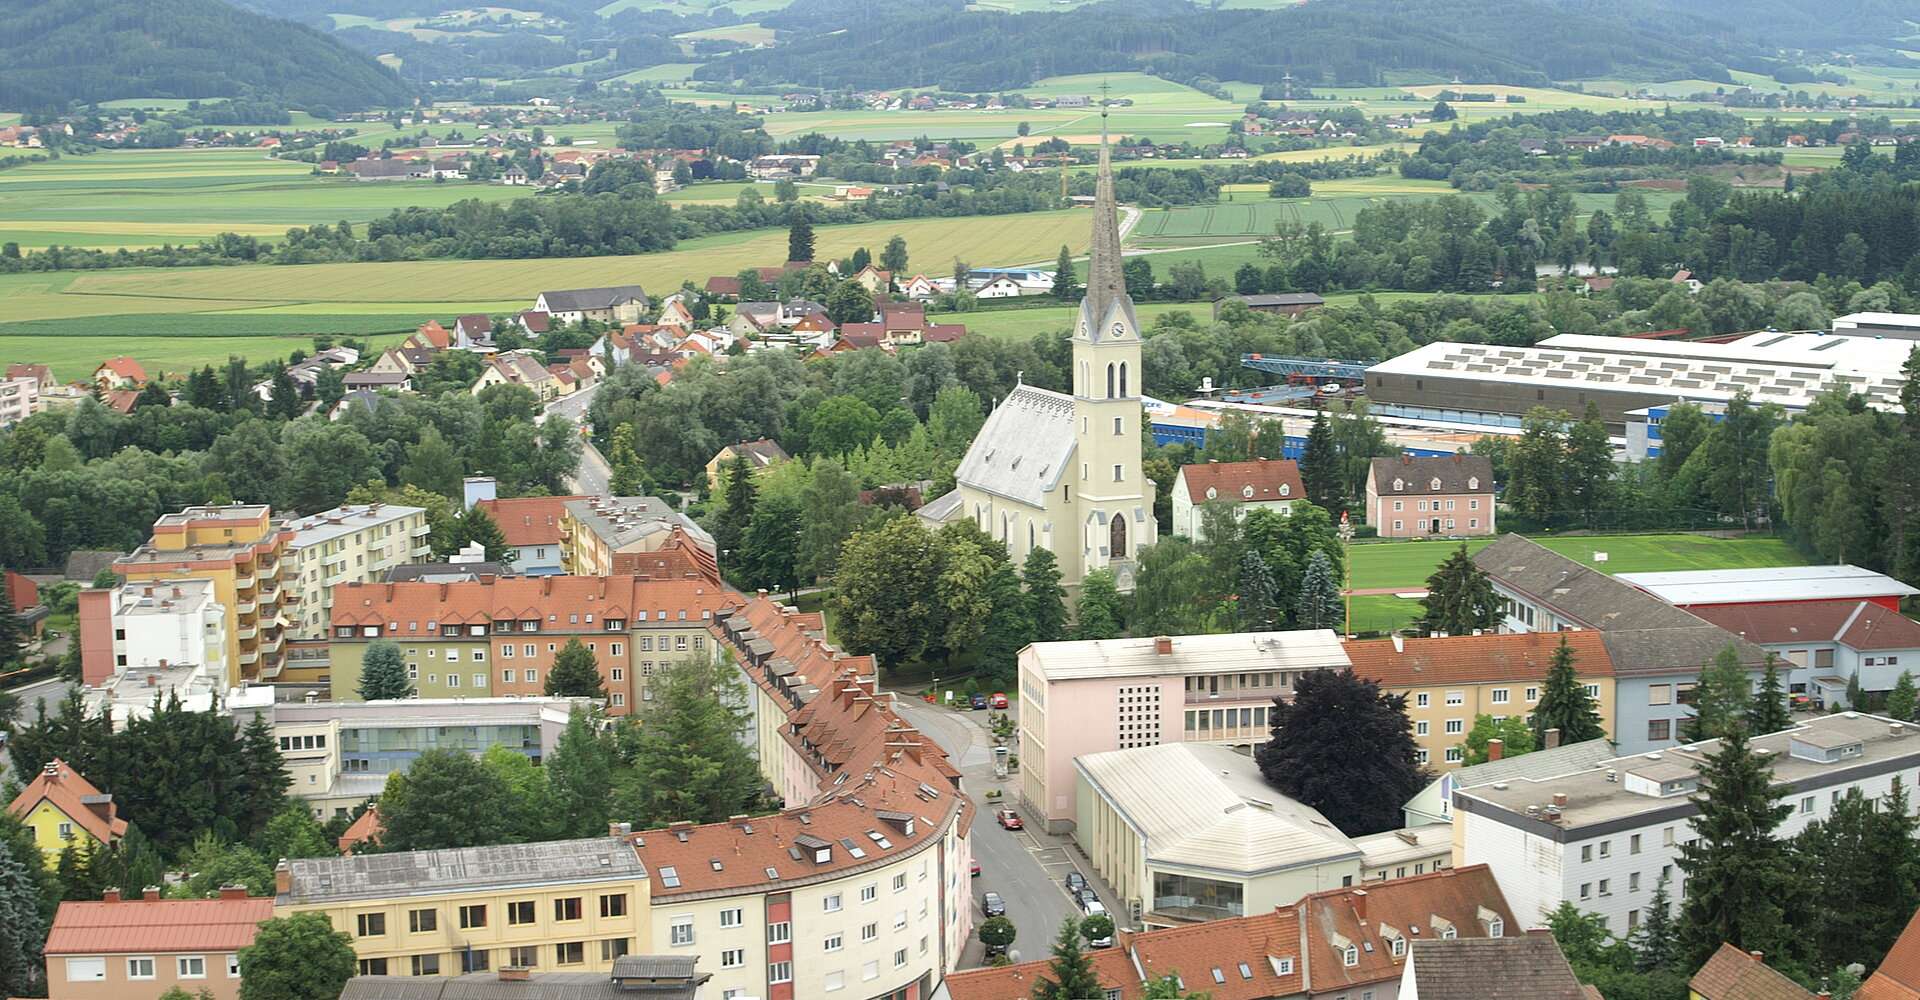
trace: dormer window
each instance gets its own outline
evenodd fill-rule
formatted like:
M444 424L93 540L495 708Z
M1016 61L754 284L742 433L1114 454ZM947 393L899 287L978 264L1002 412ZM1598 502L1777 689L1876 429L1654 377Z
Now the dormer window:
M1430 484L1433 491L1439 491L1442 487L1442 482L1440 478L1436 477L1432 479Z
M1349 944L1342 952L1344 966L1350 968L1355 967L1359 964L1358 949Z
M1209 500L1213 500L1217 498L1218 492L1215 487L1208 487L1206 491L1206 498Z
M1501 919L1496 918L1488 924L1488 933L1490 938L1499 938L1503 936L1504 925Z
M1469 477L1468 484L1469 490L1477 491L1479 482L1477 477Z
M1243 487L1242 494L1244 499L1251 499L1254 494L1254 490L1253 485L1249 484Z
M1396 478L1393 482L1393 489L1396 491L1404 491L1404 480L1400 478Z
M1279 495L1282 497L1286 497L1290 495L1290 485L1282 483L1279 489Z
M1450 924L1441 928L1440 937L1444 940L1454 940L1457 936L1457 930Z
M1406 954L1407 948L1407 942L1405 938L1397 937L1390 938L1390 948L1392 956L1396 958L1402 957Z

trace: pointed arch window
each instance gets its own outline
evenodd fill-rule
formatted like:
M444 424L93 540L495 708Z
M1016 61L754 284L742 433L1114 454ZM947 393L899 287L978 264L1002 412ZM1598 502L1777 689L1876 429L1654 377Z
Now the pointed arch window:
M1115 398L1116 378L1116 366L1110 362L1106 368L1106 398Z
M1119 397L1124 398L1129 397L1128 386L1127 362L1121 362L1119 366Z

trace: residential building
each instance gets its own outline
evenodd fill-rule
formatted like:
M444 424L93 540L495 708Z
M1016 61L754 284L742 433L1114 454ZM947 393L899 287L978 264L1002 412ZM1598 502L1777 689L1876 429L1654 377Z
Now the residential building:
M248 897L243 886L224 886L216 899L161 899L158 888L147 889L141 899L122 899L119 889L108 889L101 901L62 901L50 928L44 951L49 1000L117 1000L128 997L156 996L175 988L189 993L210 995L218 1000L238 1000L241 980L238 951L252 944L259 924L273 916L273 900Z
M1887 575L1851 565L1808 566L1676 571L1620 574L1616 577L1667 602L1698 614L1704 610L1754 604L1769 605L1828 603L1851 605L1863 600L1897 613L1902 601L1920 594L1920 590Z
M285 610L294 610L282 585L284 549L291 535L267 505L234 504L225 506L194 506L156 519L150 539L114 563L114 569L128 584L167 583L184 579L203 579L212 582L214 602L225 611L229 687L246 680L272 680L280 674L283 658ZM111 634L88 630L88 601L106 601L107 592L82 591L82 656L104 656L107 647L95 641ZM105 676L107 669L82 667L90 676ZM95 609L96 621L105 616Z
M1453 794L1455 790L1524 778L1546 777L1581 770L1616 755L1613 745L1605 738L1538 749L1530 753L1493 758L1482 764L1464 767L1440 774L1403 806L1404 823L1410 829L1436 823L1451 826L1453 818Z
M524 351L509 351L488 357L470 392L476 396L488 388L498 385L517 385L532 391L541 403L550 402L562 395L560 380L531 353Z
M186 711L202 712L233 708L231 702L224 700L226 675L224 667L197 662L182 661L166 664L120 669L99 683L82 686L81 693L89 717L110 717L115 730L122 730L133 721L151 717L156 700L163 703L177 699ZM272 694L270 687L256 686L244 690L270 698Z
M420 326L403 344L403 348L417 349L435 353L451 349L454 342L454 335L435 320L429 320Z
M1815 994L1765 964L1763 953L1746 951L1725 942L1689 981L1689 1000L1816 1000ZM1864 985L1852 995L1858 1000L1883 1000L1887 997L1913 995L1909 993L1875 993Z
M855 273L850 279L859 283L869 294L878 295L891 291L893 276L889 271L868 264Z
M619 286L540 292L532 311L546 313L551 320L563 323L578 323L584 320L613 324L637 323L650 306L650 300L639 284Z
M237 725L244 727L258 715L271 725L291 783L287 794L303 801L318 821L342 815L381 792L389 775L406 771L415 758L428 749L460 749L477 756L496 746L524 755L537 764L552 753L574 709L586 707L587 700L533 696L503 698L415 698L393 701L261 701L244 705L228 699Z
M465 350L477 347L490 347L493 342L493 324L491 318L483 314L467 314L456 318L454 330L456 348Z
M1451 456L1376 458L1371 461L1365 487L1364 509L1365 523L1374 528L1380 537L1395 538L1495 534L1495 493L1491 461L1486 456L1455 454Z
M1087 572L1109 569L1123 592L1132 589L1138 551L1158 538L1153 485L1142 466L1141 329L1122 276L1116 200L1103 111L1087 290L1071 335L1070 394L1019 384L993 409L956 470L958 501L933 500L928 507L949 521L964 519L1005 544L1016 561L1042 546L1055 554L1064 586L1074 593Z
M1670 878L1669 894L1676 906L1685 897L1685 877L1675 863L1682 845L1695 839L1692 823L1699 810L1689 798L1700 790L1700 772L1719 741L1709 741L1616 758L1562 775L1522 778L1455 791L1456 864L1489 864L1518 914L1530 922L1540 921L1564 901L1604 919L1610 932L1624 936L1638 926L1661 878ZM1751 745L1771 762L1771 785L1783 793L1793 812L1773 832L1783 839L1828 816L1841 795L1854 788L1873 800L1885 795L1900 774L1920 767L1920 726L1849 712L1813 718L1786 731L1753 738Z
M1075 760L1075 840L1096 871L1111 885L1133 918L1152 928L1266 912L1315 891L1355 884L1362 877L1361 850L1316 810L1283 796L1268 784L1251 758L1223 745L1169 743L1086 755Z
M394 566L427 560L432 554L427 536L431 533L424 508L376 503L364 505L346 505L288 523L287 529L291 534L284 547L288 566L284 586L292 599L289 638L302 640L328 637L334 588L345 582L380 582Z
M1290 292L1286 293L1235 295L1216 300L1213 307L1214 317L1218 318L1222 308L1228 303L1239 302L1252 311L1295 317L1325 305L1325 301L1320 295L1309 292Z
M1550 931L1536 928L1521 936L1479 939L1425 939L1412 942L1399 987L1398 1000L1488 1000L1499 996L1530 1000L1591 1000L1598 995L1581 984Z
M1306 971L1298 916L1291 905L1242 917L1135 932L1117 930L1114 947L1086 951L1105 1000L1142 1000L1149 982L1171 974L1188 990L1204 993L1213 1000L1291 1000L1305 997ZM949 975L933 1000L1030 1000L1041 977L1050 977L1051 960L1039 959L1006 966L973 969Z
M664 579L691 574L696 578L719 580L714 539L692 519L656 497L598 497L565 501L562 528L565 564L571 574L585 576L628 574Z
M736 459L744 459L751 470L759 472L790 460L790 457L778 443L771 439L765 438L724 446L706 465L706 473L710 486L715 493L721 493L725 487L725 474Z
M1920 665L1920 623L1872 601L1821 601L1783 604L1749 604L1694 608L1692 613L1776 655L1790 695L1807 697L1817 709L1832 706L1861 707L1849 704L1847 690L1856 681L1861 691L1873 694L1890 691L1904 673Z
M9 803L8 812L20 820L31 830L49 868L56 867L60 853L66 848L93 849L111 845L126 833L128 822L119 817L111 794L103 793L57 757L43 765L41 772Z
M230 675L228 626L233 617L219 601L212 579L188 578L171 581L131 582L110 590L82 591L81 618L83 653L82 679L89 685L107 684L115 674L195 665L209 667L218 686L224 688ZM107 638L96 644L89 643L90 633L104 633ZM97 655L89 657L90 645L98 645ZM104 624L97 621L101 609L106 611Z
M443 977L426 984L411 976L358 976L348 981L339 1000L499 1000L516 990L548 1000L626 1000L637 995L652 1000L700 1000L703 986L712 976L694 971L692 956L625 956L614 960L609 973L538 973L506 966L495 972Z
M1473 554L1476 566L1488 575L1503 608L1502 631L1599 631L1614 669L1614 738L1622 754L1673 746L1679 739L1683 722L1692 716L1692 695L1701 668L1730 646L1755 677L1764 668L1766 653L1759 646L1632 586L1517 535L1508 534Z
M27 379L33 381L37 389L42 392L53 389L59 385L49 365L37 363L13 363L7 365L2 378L9 380L16 379Z
M648 871L624 836L610 836L577 840L282 861L276 873L275 917L317 911L351 938L361 975L440 976L486 972L503 967L609 973L615 960L638 952L651 933Z
M1222 463L1212 461L1183 466L1172 490L1172 534L1199 542L1204 541L1203 506L1209 503L1222 502L1233 505L1237 517L1243 519L1252 509L1271 509L1284 516L1290 515L1293 504L1307 499L1298 464L1291 460L1256 459L1251 461Z
M147 374L142 366L133 358L126 356L116 356L101 363L94 372L92 382L102 390L121 389L140 389L148 380Z
M495 578L466 583L347 583L336 590L329 658L333 699L355 701L367 644L383 639L399 645L420 698L445 698L540 695L557 652L577 639L596 657L612 714L625 715L651 696L654 673L678 661L712 657L709 629L716 615L740 603L740 596L710 579L649 579L633 576L549 576Z
M1075 759L1094 753L1184 741L1247 747L1270 738L1269 711L1275 698L1290 696L1297 676L1317 669L1346 669L1351 663L1331 630L1293 631L1033 643L1019 653L1020 712L1019 716L1020 792L1031 822L1043 823L1050 832L1070 832L1075 818Z
M1437 771L1451 770L1463 764L1465 737L1479 715L1489 715L1497 722L1514 716L1529 717L1538 703L1550 668L1563 638L1572 652L1576 676L1592 700L1609 737L1613 731L1615 698L1612 662L1601 634L1595 632L1490 634L1466 636L1347 641L1343 647L1357 675L1378 682L1382 689L1405 697L1421 764Z
M25 377L8 377L0 380L0 426L6 426L23 420L41 410L40 385L36 379Z
M1855 1000L1909 1000L1920 995L1920 912L1916 912L1874 972L1854 993Z
M496 499L492 497L492 479L485 480L487 498L471 502L469 506L483 510L495 521L512 553L509 563L514 573L526 576L558 575L566 572L566 539L562 525L566 515L565 504L586 497L574 495Z
M1420 875L1443 870L1450 864L1452 831L1450 823L1430 823L1353 838L1353 842L1361 853L1362 881L1368 883Z

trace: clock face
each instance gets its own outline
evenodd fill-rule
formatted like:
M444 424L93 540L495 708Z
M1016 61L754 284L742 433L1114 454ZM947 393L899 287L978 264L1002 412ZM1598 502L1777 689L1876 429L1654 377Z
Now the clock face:
M1126 330L1124 324L1117 323L1113 325L1111 332L1113 337L1118 338L1124 338Z

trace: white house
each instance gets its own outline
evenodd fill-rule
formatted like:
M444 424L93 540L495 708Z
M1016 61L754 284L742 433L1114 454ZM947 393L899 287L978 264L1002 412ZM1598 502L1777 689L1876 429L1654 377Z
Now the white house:
M1290 515L1293 503L1305 500L1305 490L1297 463L1292 460L1257 459L1252 461L1227 463L1210 462L1183 466L1172 492L1172 533L1198 542L1204 540L1202 513L1205 503L1225 501L1235 505L1237 517L1243 518L1254 508L1272 509L1283 515Z

